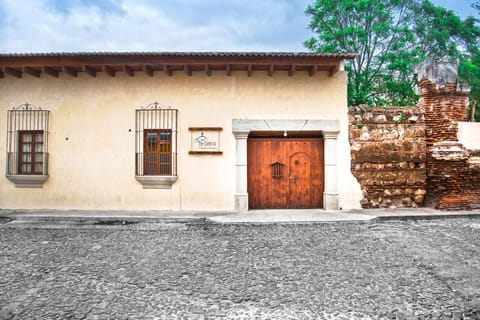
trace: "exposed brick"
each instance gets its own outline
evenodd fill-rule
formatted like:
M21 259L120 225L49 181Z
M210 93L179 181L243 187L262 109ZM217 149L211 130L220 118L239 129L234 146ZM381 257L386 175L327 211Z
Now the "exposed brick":
M473 167L469 165L470 151L466 150L458 141L457 136L458 129L457 121L467 121L469 116L469 103L468 92L458 89L457 83L447 83L444 87L439 88L429 80L424 80L420 82L421 96L419 106L424 110L426 133L427 159L427 184L426 205L442 209L471 209L480 207L480 173Z
M420 98L418 107L400 108L386 108L362 106L352 108L349 112L351 153L352 157L352 172L359 182L363 192L361 206L365 208L388 207L412 207L425 205L442 209L480 209L480 152L466 149L457 139L458 121L467 121L469 116L468 85L457 83L456 70L451 64L434 62L430 60L420 66L419 78Z

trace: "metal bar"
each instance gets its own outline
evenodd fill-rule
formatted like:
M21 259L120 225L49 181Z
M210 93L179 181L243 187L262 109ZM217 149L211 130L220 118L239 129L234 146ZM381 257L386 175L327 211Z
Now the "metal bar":
M138 137L138 112L139 111L135 110L135 175L138 175Z
M175 175L177 175L177 160L178 148L177 150L178 144L177 134L178 130L178 110L175 110L175 120L174 118L175 124L175 147L174 162Z

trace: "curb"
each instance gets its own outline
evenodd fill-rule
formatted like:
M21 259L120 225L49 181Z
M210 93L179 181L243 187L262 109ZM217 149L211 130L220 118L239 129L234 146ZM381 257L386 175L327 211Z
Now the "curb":
M14 221L31 222L53 222L58 223L65 222L63 223L71 222L75 223L115 225L122 225L140 223L168 223L201 224L206 223L206 217L152 217L130 216L60 216L38 215L25 215L6 215L0 216L0 223L6 223Z
M259 226L266 225L302 225L325 224L347 223L354 224L361 224L388 221L414 221L429 220L452 219L480 219L480 213L440 214L408 215L372 215L370 219L348 219L348 218L336 220L295 220L248 221L242 219L230 221L207 216L187 216L183 217L177 216L126 216L120 215L116 216L94 215L89 216L83 215L59 215L37 214L21 214L10 213L6 214L0 214L0 225L15 221L23 222L68 223L74 223L98 225L122 225L142 223L185 224L238 225L255 225Z

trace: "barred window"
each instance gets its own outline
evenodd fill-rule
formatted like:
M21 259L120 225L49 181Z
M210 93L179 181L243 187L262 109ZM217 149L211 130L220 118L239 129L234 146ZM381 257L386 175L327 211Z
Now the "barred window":
M142 183L145 188L170 188L172 183L176 180L177 174L177 118L178 110L167 107L160 106L157 101L147 106L136 110L136 167L135 175L138 181Z
M48 177L48 130L50 111L42 109L30 104L26 103L8 111L7 120L7 165L6 176L19 187L41 187L43 183Z

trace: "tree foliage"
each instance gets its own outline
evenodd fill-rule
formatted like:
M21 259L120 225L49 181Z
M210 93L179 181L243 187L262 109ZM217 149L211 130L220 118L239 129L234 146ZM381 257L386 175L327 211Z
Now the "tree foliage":
M415 87L416 83L414 72L414 66L428 57L440 59L445 58L464 63L464 69L473 70L471 65L478 66L477 61L473 59L478 51L478 40L480 29L476 24L477 20L473 18L463 20L447 9L433 5L429 0L318 0L307 8L306 14L311 17L310 28L316 36L304 42L307 48L316 52L351 52L359 54L347 67L349 72L349 105L363 104L380 105L414 105L418 98Z

